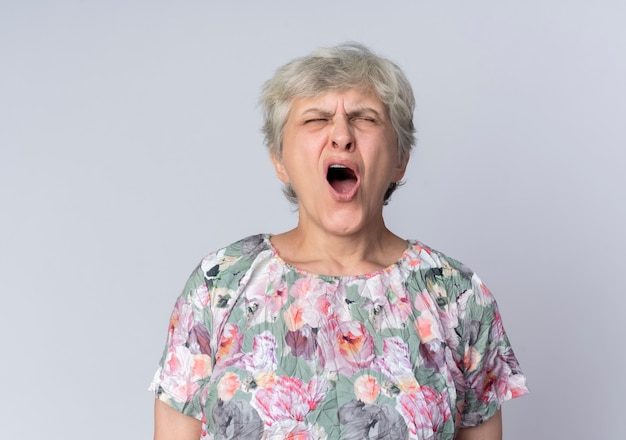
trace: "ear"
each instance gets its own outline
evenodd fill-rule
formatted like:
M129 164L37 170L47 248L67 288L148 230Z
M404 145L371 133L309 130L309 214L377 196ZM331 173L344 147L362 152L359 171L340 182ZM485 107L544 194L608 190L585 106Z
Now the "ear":
M410 156L408 154L407 157L401 161L400 162L397 167L395 171L395 173L393 177L393 182L399 182L403 178L407 168Z
M274 153L269 153L276 172L277 176L282 183L286 184L291 183L287 172L282 160L277 157Z

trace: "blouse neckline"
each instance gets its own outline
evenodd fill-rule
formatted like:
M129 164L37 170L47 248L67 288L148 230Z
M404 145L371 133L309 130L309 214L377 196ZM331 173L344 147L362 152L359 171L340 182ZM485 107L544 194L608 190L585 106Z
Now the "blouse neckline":
M389 274L400 268L409 258L409 254L413 247L414 243L410 240L406 240L407 246L399 258L387 267L375 270L367 273L354 275L326 275L313 272L299 268L284 260L279 253L271 241L272 234L266 232L263 236L263 240L271 251L274 259L284 268L294 271L300 275L331 281L340 281L363 280L373 278L385 274Z

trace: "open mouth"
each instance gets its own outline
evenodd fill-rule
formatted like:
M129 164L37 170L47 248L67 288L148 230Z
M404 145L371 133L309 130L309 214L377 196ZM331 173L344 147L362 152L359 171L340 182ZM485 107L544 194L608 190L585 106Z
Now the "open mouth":
M331 164L327 171L327 180L336 193L344 195L351 193L357 184L358 180L355 172L351 168L338 164Z

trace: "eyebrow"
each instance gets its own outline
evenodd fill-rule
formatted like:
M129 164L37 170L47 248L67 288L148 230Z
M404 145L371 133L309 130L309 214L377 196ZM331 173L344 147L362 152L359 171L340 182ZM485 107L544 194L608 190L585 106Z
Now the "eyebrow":
M349 117L361 116L365 114L372 114L381 119L380 113L376 110L370 107L361 107L347 113ZM326 117L330 117L334 116L334 112L326 110L320 108L312 107L314 108L309 108L302 112L301 116L305 116L309 114L312 114Z
M310 114L311 114L328 117L332 117L334 114L334 112L332 112L318 108L309 108L304 111L300 114L303 116Z
M357 116L368 115L372 114L376 116L378 119L382 119L380 113L376 110L370 107L362 107L350 112L348 112L348 116L354 117Z

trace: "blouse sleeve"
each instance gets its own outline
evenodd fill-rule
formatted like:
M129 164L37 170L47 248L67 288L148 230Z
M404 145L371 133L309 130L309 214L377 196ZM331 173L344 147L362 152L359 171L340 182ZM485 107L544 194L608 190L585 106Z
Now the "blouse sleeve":
M464 377L464 389L459 390L458 401L461 411L460 427L468 427L480 425L497 412L504 401L527 394L526 381L504 329L496 301L493 296L477 276L474 273L471 277L471 288L457 298L459 325L457 332L460 337L461 358L459 367Z
M208 290L202 267L198 266L187 282L183 291L176 301L170 318L167 339L161 360L150 387L157 398L185 414L202 421L203 413L202 391L206 382L210 379L214 359L211 346L210 324L207 320L208 310Z

